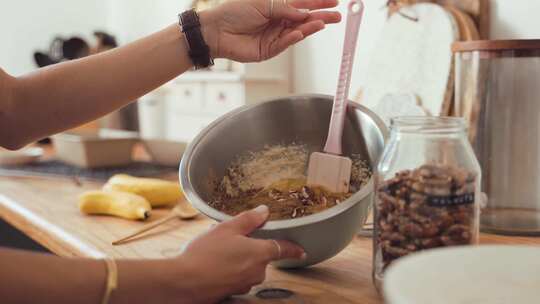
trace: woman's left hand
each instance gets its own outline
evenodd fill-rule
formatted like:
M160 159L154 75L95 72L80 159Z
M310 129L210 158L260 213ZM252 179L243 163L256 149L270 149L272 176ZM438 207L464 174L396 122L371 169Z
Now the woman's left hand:
M251 238L247 236L266 222L269 215L269 210L267 206L259 206L258 208L245 212L229 220L219 224L189 243L179 258L172 260L172 264L167 267L173 272L173 282L177 282L178 286L171 294L176 294L176 299L181 299L183 294L187 303L216 303L227 296L247 293L255 285L262 283L265 279L267 266L271 261L283 259L305 259L305 252L300 246L284 240L265 240Z
M273 57L282 52L290 46L323 29L326 24L339 22L341 18L340 12L320 11L309 12L301 10L316 10L334 7L338 4L337 0L230 0L212 9L201 12L200 17L203 34L214 58L226 58L241 62L253 62L262 61Z

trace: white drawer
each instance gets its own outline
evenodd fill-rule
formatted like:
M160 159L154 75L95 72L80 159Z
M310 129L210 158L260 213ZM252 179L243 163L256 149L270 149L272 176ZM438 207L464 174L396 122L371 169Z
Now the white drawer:
M189 114L200 113L203 108L204 97L203 84L195 82L194 83L176 84L170 86L167 98L167 112L171 111L180 114Z
M244 85L241 83L232 82L230 83L207 83L206 87L204 108L206 113L222 114L241 106L245 104Z
M214 120L210 117L198 116L180 115L173 113L167 113L167 120L166 136L168 140L182 141L189 142L201 131L210 123Z
M158 91L147 94L140 98L138 104L139 129L142 138L162 138L165 134L165 108L166 96Z

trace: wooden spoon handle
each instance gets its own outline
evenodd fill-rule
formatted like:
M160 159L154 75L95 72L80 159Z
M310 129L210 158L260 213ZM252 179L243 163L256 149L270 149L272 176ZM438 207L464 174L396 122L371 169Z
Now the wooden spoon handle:
M144 226L124 237L113 242L112 241L112 245L119 245L128 241L134 237L135 237L142 234L143 233L155 228L161 225L174 219L180 218L177 211L173 209L170 214L163 218L154 222L148 224Z

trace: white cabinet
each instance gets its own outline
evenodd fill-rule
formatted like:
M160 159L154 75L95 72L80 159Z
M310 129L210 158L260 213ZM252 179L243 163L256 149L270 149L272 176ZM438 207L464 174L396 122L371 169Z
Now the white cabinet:
M169 114L168 118L166 122L167 127L166 138L170 140L187 142L192 139L210 123L213 121L213 118L201 116L183 115L176 113L172 113L174 114Z
M285 53L267 62L255 64L235 64L235 69L231 71L199 71L187 72L147 95L139 101L140 132L143 137L159 137L171 140L189 142L205 127L215 119L228 112L244 105L284 96L290 94L289 59L289 54Z
M203 105L202 101L204 100L204 87L202 83L187 83L185 84L178 84L172 85L168 87L168 93L166 98L167 112L173 112L183 114L196 114L200 113L203 109Z
M163 138L165 134L165 124L163 123L165 119L165 99L167 95L161 90L157 90L140 98L138 103L139 123L140 135L144 138Z
M226 113L245 104L244 88L244 84L239 82L232 82L230 83L207 83L205 93L206 93L204 105L204 111L205 113L221 115Z

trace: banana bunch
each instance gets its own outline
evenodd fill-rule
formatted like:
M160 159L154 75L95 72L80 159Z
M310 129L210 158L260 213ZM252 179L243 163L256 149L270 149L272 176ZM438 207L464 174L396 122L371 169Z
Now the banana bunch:
M134 220L145 220L150 216L151 206L147 200L141 196L126 192L110 191L89 191L82 194L79 198L79 207L80 211L86 214L94 214L111 215Z
M82 213L89 214L94 214L111 215L133 220L144 220L148 218L153 207L159 207L176 203L183 198L183 194L178 183L158 179L148 178L140 178L122 174L111 177L101 190L85 192L79 198L79 208Z
M104 185L103 190L108 191L118 191L127 192L139 195L148 200L152 207L157 207L169 205L177 202L178 200L184 198L179 183L169 181L151 178L139 178L123 174L119 174L110 178L108 182Z

